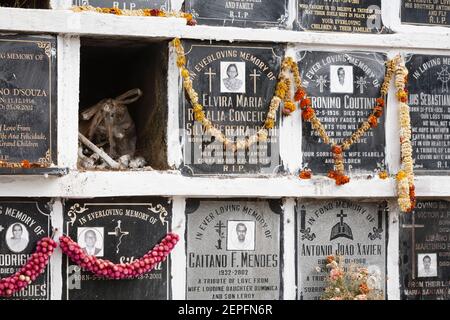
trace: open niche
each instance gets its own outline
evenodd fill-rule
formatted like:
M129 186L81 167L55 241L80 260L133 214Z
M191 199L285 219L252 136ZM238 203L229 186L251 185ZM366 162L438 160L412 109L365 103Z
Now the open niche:
M80 96L78 165L80 169L93 170L164 170L168 169L166 139L167 115L167 84L168 44L165 40L157 42L83 38L81 42Z

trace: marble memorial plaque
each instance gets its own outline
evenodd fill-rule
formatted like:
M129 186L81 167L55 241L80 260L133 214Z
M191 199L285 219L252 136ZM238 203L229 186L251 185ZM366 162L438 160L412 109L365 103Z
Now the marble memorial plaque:
M288 0L261 0L257 1L251 0L234 0L230 1L214 0L202 1L204 0L185 0L185 10L193 15L199 24L219 26L257 27L285 27L288 16Z
M311 99L314 108L318 117L324 125L330 138L340 143L354 132L372 111L380 94L380 90L384 79L386 55L379 53L349 52L327 52L297 51L297 59L303 84ZM378 167L384 167L385 147L384 114L380 119L378 127L370 130L355 144L349 150L344 152L345 170L367 172L373 171ZM330 146L323 144L320 138L316 135L309 122L303 121L303 164L308 166L315 173L325 174L334 169L334 164Z
M384 33L385 29L382 22L381 11L381 0L355 0L351 1L345 0L297 0L297 19L294 25L298 30L337 32L362 33Z
M65 218L64 228L67 234L91 255L117 263L130 263L142 257L166 236L171 227L171 205L169 201L163 198L119 197L121 198L100 198L89 200L67 200L64 206ZM135 299L144 300L163 300L170 299L170 257L150 272L133 279L121 280L110 280L99 277L82 270L64 255L63 260L63 299L72 300L131 300Z
M37 200L31 199L8 199L2 198L0 201L0 278L5 278L12 275L21 269L35 251L37 242L41 239L52 235L51 219L52 203L48 200L41 199ZM50 265L48 265L44 272L32 283L28 287L21 291L16 293L9 299L26 300L50 300Z
M439 26L450 26L450 9L449 2L444 0L445 1L433 0L435 1L411 0L401 0L401 19L402 23L422 25Z
M259 44L243 44L233 45L221 43L210 44L201 42L183 41L187 62L187 68L190 72L193 85L199 96L199 103L203 105L207 119L212 121L214 127L234 141L243 139L256 133L264 124L270 102L274 93L284 52L283 47L279 45ZM200 122L194 121L192 105L182 89L180 104L180 128L184 152L184 157L182 171L184 175L215 175L270 174L280 171L279 140L279 127L281 119L281 112L277 111L275 128L270 130L267 142L260 142L247 149L240 149L235 153L206 132Z
M416 209L410 214L402 214L400 224L400 267L401 299L408 300L450 300L450 202L444 201L418 201Z
M56 121L57 117L56 106L57 102L56 93L56 36L46 36L2 35L0 41L0 161L15 164L27 160L31 163L39 163L46 167L56 162L57 152L56 148L57 138L57 130ZM9 170L0 166L0 171Z
M187 225L187 277L186 298L194 300L272 300L279 299L281 294L281 271L282 267L281 238L280 234L282 209L279 201L209 200L189 200L186 207Z
M131 10L138 9L161 9L166 11L170 10L170 0L122 0L118 1L112 0L72 0L72 4L75 6L90 5L95 7L110 8L114 7L115 8Z
M319 299L324 291L328 271L326 267L326 257L330 255L343 257L346 265L359 265L367 267L371 273L377 276L378 280L377 289L385 291L386 281L385 277L386 273L387 220L386 203L376 203L354 202L342 200L299 202L297 206L296 234L297 240L297 259L298 299L303 300ZM320 272L316 269L320 267Z
M409 71L409 81L408 86L412 133L412 143L415 162L415 170L419 173L444 173L449 171L450 167L450 93L449 89L450 81L450 56L416 55L408 55L406 58L406 65Z

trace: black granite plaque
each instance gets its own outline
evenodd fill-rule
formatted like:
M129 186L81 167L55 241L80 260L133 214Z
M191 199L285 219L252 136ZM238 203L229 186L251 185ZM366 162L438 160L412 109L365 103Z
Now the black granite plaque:
M57 153L56 148L57 119L56 106L57 101L56 94L56 37L50 36L0 36L0 160L9 163L19 163L26 159L31 163L39 163L46 167L56 162Z
M214 127L234 141L243 139L256 133L264 124L269 106L274 93L284 52L283 47L279 45L247 44L232 45L221 43L210 44L199 42L185 41L184 45L187 61L187 67L191 74L193 85L199 96L199 103L203 105L207 118L212 121ZM223 144L204 132L200 122L194 121L192 105L181 89L180 110L180 125L184 151L184 164L183 173L187 175L273 173L279 170L280 164L278 136L281 112L277 111L276 120L276 127L269 132L268 141L255 144L246 150L240 150L235 153L229 149L224 148Z
M373 279L374 288L386 292L386 262L387 252L386 248L388 235L387 228L387 211L385 203L376 203L354 202L342 200L299 202L296 207L297 269L298 288L297 297L301 300L319 299L324 291L328 269L326 267L326 257L330 255L341 256L347 266L353 265L366 266Z
M222 26L255 27L285 27L288 16L288 0L233 0L229 1L215 0L185 0L185 10L192 14L199 24Z
M406 65L409 71L409 81L408 85L410 110L412 129L412 141L415 163L415 169L418 173L447 172L450 168L450 93L449 89L450 83L450 56L416 55L410 55L406 57Z
M383 25L381 15L381 0L355 0L351 1L345 0L297 0L297 19L293 26L300 30L338 32L363 33L382 33L386 31Z
M155 9L170 10L170 0L122 0L118 1L112 0L72 0L72 4L77 6L86 5L90 5L96 7L109 8L113 7L121 9L126 9L130 10L137 9L147 9L145 8Z
M6 199L4 198L0 200L0 278L5 278L12 275L21 269L35 251L37 242L44 237L51 236L52 232L51 227L51 220L50 216L52 208L52 204L46 199L32 200L34 199ZM7 299L33 300L50 300L50 265L48 265L43 274L26 288Z
M119 198L100 198L89 200L67 200L64 206L65 220L65 233L73 239L91 255L117 263L130 263L142 257L158 243L159 243L170 230L171 220L171 205L168 200L161 198L136 198L123 197ZM170 299L170 257L150 272L133 279L121 280L110 280L99 277L82 270L65 256L63 260L63 299L72 300L109 300L113 299L128 300L163 300Z
M386 55L379 53L349 52L322 52L298 51L297 58L303 84L311 99L313 106L318 117L324 125L331 139L340 143L351 135L368 116L372 111L380 94L380 90L384 77ZM346 169L352 171L371 171L384 165L385 136L383 115L380 119L378 128L369 130L361 139L359 143L353 145L344 155ZM323 144L320 138L316 135L309 122L303 121L303 163L316 173L324 174L333 169L333 160L330 146Z
M400 267L401 299L414 300L450 300L450 202L444 201L419 201L415 210L410 214L405 214L401 215L400 227Z
M444 0L430 0L426 1L422 0L401 0L401 19L402 23L422 25L441 26L450 26L450 6L448 1Z
M218 200L189 200L186 207L187 221L187 273L186 298L193 300L272 300L281 298L282 242L280 234L281 230L281 218L282 210L280 201Z

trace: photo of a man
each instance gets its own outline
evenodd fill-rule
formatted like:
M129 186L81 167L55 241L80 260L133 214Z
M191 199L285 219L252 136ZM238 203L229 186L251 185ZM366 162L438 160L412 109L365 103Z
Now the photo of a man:
M87 255L99 257L103 256L103 250L104 246L103 241L103 228L78 228L78 243L82 249Z
M245 62L220 62L221 76L221 92L226 93L245 93Z
M255 250L255 221L228 221L227 234L227 250L251 251Z
M13 223L8 229L6 233L6 242L9 250L15 253L19 253L25 250L28 245L29 241L29 237L28 232L25 226L21 223Z
M338 66L330 66L330 91L333 93L353 93L354 89L353 78L353 66Z
M418 254L418 259L417 263L418 267L418 277L436 277L437 275L437 257L436 253L432 253L428 254Z

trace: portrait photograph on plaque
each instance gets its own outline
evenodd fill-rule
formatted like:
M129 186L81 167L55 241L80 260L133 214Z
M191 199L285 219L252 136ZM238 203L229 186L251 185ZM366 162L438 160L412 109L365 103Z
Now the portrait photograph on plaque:
M171 229L171 203L168 199L147 197L119 197L117 198L106 198L67 200L64 204L65 219L64 224L64 233L76 241L85 254L102 259L107 259L117 264L132 263L143 256L162 240ZM171 298L170 271L170 258L163 262L157 264L153 270L132 279L120 280L113 280L100 277L83 270L64 254L62 271L63 279L63 300L70 300L167 300Z
M248 200L234 199L222 200L200 199L188 199L186 206L187 223L186 228L187 270L186 299L191 300L276 300L281 298L282 245L281 220L282 210L280 201L272 200Z
M26 198L0 198L0 279L4 279L13 275L21 269L36 250L37 243L43 238L51 236L53 232L51 218L54 202L50 199L42 198L38 199ZM51 269L47 267L35 280L22 290L14 293L11 297L6 298L0 295L0 301L9 299L18 300L51 300ZM3 287L0 289L5 289L3 284L0 283Z
M209 43L194 41L183 41L187 69L190 72L194 90L199 94L199 103L203 105L206 117L230 140L239 140L255 134L262 128L274 93L284 54L284 46L268 44L243 44ZM186 94L180 87L180 115L179 120L181 139L183 146L183 163L180 170L186 176L276 174L283 170L279 150L279 125L281 118L281 111L276 112L276 126L268 131L268 139L257 143L244 150L235 152L207 133L199 122L194 120L193 106Z
M381 53L357 52L336 52L306 51L298 50L296 55L303 86L311 97L312 106L316 111L317 116L325 126L333 140L341 142L352 134L371 112L379 96L385 73L385 67L386 55ZM345 166L347 170L354 172L370 172L383 167L385 162L385 135L384 116L382 116L378 126L365 134L358 143L354 145L345 153ZM311 123L303 121L302 132L303 165L316 173L326 174L333 169L333 157L329 147L323 143L312 127Z
M449 228L450 224L450 202L442 200L425 200L418 202L415 210L410 214L401 216L399 237L400 249L400 271L401 299L406 300L450 300L450 258L448 248L450 248Z
M311 315L354 316L370 314L368 301L411 300L450 300L450 28L450 0L0 0L0 308L5 317L23 317L21 307L8 314L7 300L51 300L93 302L93 310L126 313L127 317L151 317L160 312L168 319L267 318L307 317L302 304L312 304ZM144 300L143 310L117 307L120 300ZM78 308L78 317L94 317L87 308ZM435 309L411 303L431 315ZM36 316L46 308L29 308ZM111 309L100 305L113 300ZM326 303L341 300L326 310ZM346 301L354 301L349 309Z

